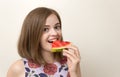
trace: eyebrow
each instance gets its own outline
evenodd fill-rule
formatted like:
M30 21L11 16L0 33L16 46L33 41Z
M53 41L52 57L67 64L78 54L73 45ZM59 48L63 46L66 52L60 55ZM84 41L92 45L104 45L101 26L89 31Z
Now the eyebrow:
M51 25L44 25L45 27L49 27Z
M60 25L61 27L61 24L59 23L54 24L56 25Z
M60 25L61 27L60 23L57 23L53 26ZM49 27L51 25L45 25L45 27Z

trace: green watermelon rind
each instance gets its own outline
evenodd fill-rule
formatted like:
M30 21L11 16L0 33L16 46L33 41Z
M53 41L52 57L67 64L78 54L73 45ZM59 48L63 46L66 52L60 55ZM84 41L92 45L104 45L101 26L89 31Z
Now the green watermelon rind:
M52 48L52 50L50 51L55 52L62 52L64 48L58 48L60 49L56 48Z
M57 48L52 48L51 51L54 52L59 52L64 51L62 50L66 47L55 47Z

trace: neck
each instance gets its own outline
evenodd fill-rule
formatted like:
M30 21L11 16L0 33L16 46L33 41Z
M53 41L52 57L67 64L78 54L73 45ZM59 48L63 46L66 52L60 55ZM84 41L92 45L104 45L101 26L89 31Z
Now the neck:
M42 51L43 59L44 57L45 62L50 63L54 63L55 60L54 57L53 53L49 51Z

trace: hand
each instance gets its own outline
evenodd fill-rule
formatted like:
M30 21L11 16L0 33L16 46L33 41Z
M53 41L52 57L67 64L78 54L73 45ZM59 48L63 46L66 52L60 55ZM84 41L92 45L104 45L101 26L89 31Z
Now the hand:
M67 56L67 63L69 71L69 72L76 73L78 72L76 71L80 68L78 68L80 63L80 56L79 49L75 46L72 44L70 44L70 45L66 47L67 48L63 50L63 55L66 56Z

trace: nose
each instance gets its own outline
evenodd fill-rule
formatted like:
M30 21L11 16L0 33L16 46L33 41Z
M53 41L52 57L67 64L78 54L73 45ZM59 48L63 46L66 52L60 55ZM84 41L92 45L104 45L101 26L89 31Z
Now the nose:
M57 31L56 30L52 28L50 31L50 35L57 35Z

